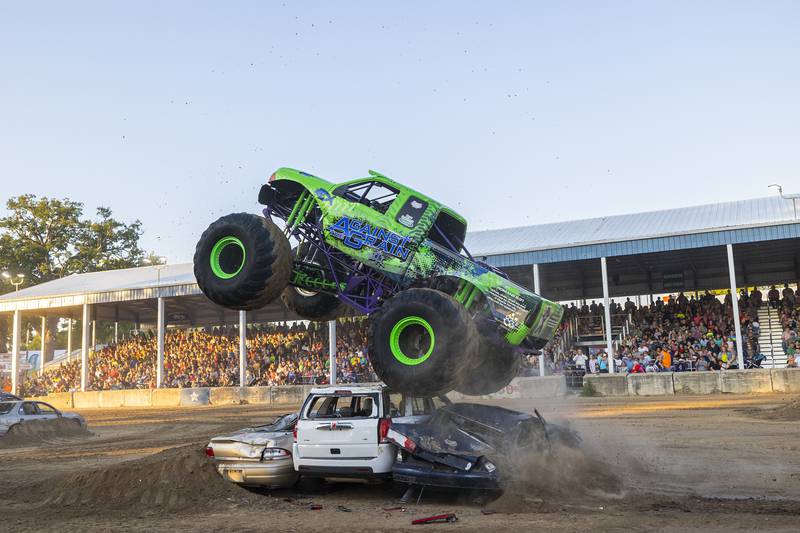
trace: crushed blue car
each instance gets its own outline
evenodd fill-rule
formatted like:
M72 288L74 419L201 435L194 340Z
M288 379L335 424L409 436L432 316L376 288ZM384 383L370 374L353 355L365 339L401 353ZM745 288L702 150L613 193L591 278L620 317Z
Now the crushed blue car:
M579 445L579 437L567 428L546 422L538 412L533 415L495 406L469 403L457 403L443 406L422 422L392 424L387 437L399 447L398 457L393 468L393 479L411 485L478 490L501 490L505 476L512 477L514 472L501 473L502 467L496 463L498 458L507 457L511 454L550 453L554 443L575 446Z

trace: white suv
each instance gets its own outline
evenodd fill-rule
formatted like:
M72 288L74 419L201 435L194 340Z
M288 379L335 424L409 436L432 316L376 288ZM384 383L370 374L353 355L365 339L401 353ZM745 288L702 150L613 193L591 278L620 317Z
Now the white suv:
M293 449L294 470L307 477L390 477L396 456L396 448L388 441L387 436L393 417L400 418L405 422L411 422L417 417L423 417L431 413L435 407L431 399L404 397L397 393L391 393L385 386L333 386L313 389L303 404L295 430Z

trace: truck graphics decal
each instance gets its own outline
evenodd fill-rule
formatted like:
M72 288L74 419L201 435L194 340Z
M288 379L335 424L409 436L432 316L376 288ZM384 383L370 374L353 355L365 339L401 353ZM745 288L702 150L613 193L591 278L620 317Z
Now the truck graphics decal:
M343 216L327 228L330 236L343 242L344 245L356 250L360 250L365 246L403 260L408 259L409 251L407 245L410 237L405 237L386 229L371 226L368 222L359 219Z

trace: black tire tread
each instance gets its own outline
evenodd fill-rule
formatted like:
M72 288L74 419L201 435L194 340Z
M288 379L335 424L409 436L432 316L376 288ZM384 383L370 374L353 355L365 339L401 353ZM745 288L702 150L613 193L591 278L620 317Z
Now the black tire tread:
M464 374L460 383L456 385L456 390L463 394L473 396L481 396L496 392L507 386L519 372L521 361L517 348L509 344L502 339L496 339L489 335L479 334L479 342L478 355L472 368Z
M281 299L288 309L294 312L302 318L314 321L327 321L336 319L341 317L347 312L347 306L336 297L325 293L318 293L313 296L305 296L299 293L294 286L289 285L285 288L281 295Z
M413 288L399 292L385 302L382 307L371 315L368 355L376 374L391 388L398 392L414 394L422 396L433 396L450 392L463 377L463 373L471 366L478 348L478 332L466 309L451 296L437 290L426 288ZM439 315L444 322L445 331L436 332L438 342L445 340L447 349L436 366L427 365L427 361L419 366L410 367L394 367L390 355L385 357L385 350L382 343L388 343L388 339L380 338L384 320L399 309L416 307L420 306L426 308L435 315ZM397 373L397 368L403 368L401 373ZM446 332L447 338L439 339Z
M248 213L235 213L222 217L210 225L202 235L197 245L194 258L194 270L196 279L202 291L211 301L228 308L243 310L251 310L263 307L276 299L289 282L292 267L291 248L285 235L272 220ZM255 259L246 276L235 283L224 287L215 286L205 271L204 263L207 259L204 252L208 242L219 227L232 224L237 226L247 234L253 237L253 247L247 252Z

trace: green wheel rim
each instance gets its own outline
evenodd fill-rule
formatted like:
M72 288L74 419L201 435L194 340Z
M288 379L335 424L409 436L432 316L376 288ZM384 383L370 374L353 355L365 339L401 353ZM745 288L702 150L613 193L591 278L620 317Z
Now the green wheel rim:
M433 352L435 343L435 336L432 326L424 319L417 316L409 316L398 321L393 327L390 333L390 346L391 352L395 359L402 364L412 366L420 364L427 360ZM425 353L417 357L410 357L402 351L400 344L401 336L404 331L411 326L420 326L426 331L430 340L430 345Z
M212 248L210 256L210 264L213 274L219 278L224 279L231 279L240 273L245 263L246 253L245 248L242 242L239 238L232 236L227 236L218 240ZM225 261L222 253L229 249L228 255L232 246L237 247L241 252L241 260L237 261L238 266L226 264L224 268L220 261Z

